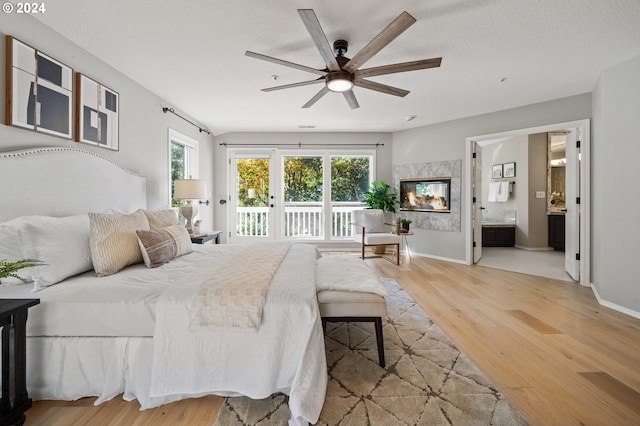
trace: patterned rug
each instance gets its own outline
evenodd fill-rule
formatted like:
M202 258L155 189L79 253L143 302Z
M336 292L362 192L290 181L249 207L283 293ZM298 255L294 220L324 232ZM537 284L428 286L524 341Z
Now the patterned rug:
M388 319L383 328L386 365L384 369L379 366L375 334L373 323L329 323L325 339L326 345L329 379L326 400L317 425L527 425L527 421L521 415L463 353L459 351L445 334L392 279L381 279L390 294L387 300ZM286 425L290 416L285 395L277 394L262 400L253 400L245 397L227 398L215 423L216 426L272 425Z

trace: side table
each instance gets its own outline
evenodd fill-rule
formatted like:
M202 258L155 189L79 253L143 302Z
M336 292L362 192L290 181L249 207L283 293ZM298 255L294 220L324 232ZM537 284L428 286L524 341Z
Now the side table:
M409 237L415 235L411 232L406 232L398 234L401 236L401 241L400 248L402 254L402 252L403 246L405 250L408 255L409 259L410 262L411 260L411 253L410 248L408 245L407 237Z
M25 413L32 405L32 401L28 396L26 385L26 330L27 312L30 307L40 303L40 299L0 299L0 325L2 329L2 397L0 403L0 425L22 425L25 421Z
M213 241L214 244L219 244L219 238L222 232L223 231L212 231L212 232L205 234L192 235L191 238L192 243L199 244L204 244L209 241Z

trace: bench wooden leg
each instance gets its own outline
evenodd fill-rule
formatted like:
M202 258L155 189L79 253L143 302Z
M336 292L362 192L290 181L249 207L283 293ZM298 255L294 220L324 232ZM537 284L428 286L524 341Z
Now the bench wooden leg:
M376 337L378 349L379 361L380 366L383 368L385 367L384 346L383 342L382 321L382 317L376 317L374 321L375 323Z
M323 332L326 333L326 326L327 322L374 322L376 335L377 344L379 359L379 363L382 368L386 367L385 366L384 347L382 325L382 317L322 317Z

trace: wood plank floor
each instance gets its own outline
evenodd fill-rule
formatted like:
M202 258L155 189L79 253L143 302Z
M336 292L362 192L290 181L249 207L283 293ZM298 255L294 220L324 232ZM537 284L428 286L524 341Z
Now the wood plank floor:
M398 266L380 258L366 260L383 277L394 278L525 416L534 425L640 425L640 321L599 305L590 289L567 282L476 266L469 266L430 259L413 257L412 261ZM119 397L98 407L92 405L95 398L86 398L76 402L37 401L27 413L27 425L208 425L213 424L223 398L210 397L181 401L141 412L137 402L125 402Z

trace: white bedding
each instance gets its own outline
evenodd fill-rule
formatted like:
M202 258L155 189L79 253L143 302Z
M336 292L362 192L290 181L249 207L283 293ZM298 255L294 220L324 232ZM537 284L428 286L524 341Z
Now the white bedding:
M317 306L314 276L316 252L312 246L293 245L269 288L260 329L256 332L207 331L188 337L184 334L185 318L173 308L191 303L190 293L240 248L232 245L194 245L194 252L175 259L159 268L148 269L141 265L130 267L112 276L98 278L89 273L72 278L36 293L30 293L31 286L3 286L0 290L0 298L40 298L42 303L30 310L28 322L28 389L33 399L75 399L85 396L98 396L97 404L122 393L127 400L138 399L143 410L171 401L208 394L231 395L246 395L253 398L263 398L278 391L288 394L293 424L315 423L323 405L327 381L323 334ZM158 327L176 330L185 341L177 342L175 337L153 336ZM249 260L239 268L251 265ZM185 346L189 342L196 346Z

